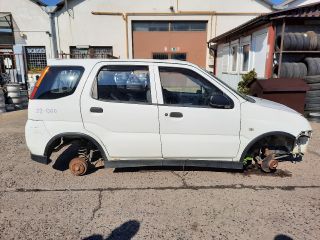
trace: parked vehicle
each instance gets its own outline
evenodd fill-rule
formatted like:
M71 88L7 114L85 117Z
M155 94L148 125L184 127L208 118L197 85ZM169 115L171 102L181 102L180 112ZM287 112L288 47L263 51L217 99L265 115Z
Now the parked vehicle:
M199 67L187 62L169 60L121 60L76 59L72 60L52 60L46 68L37 82L30 98L26 131L26 141L33 160L46 164L52 153L71 143L76 143L80 154L70 161L70 169L76 175L84 175L90 163L90 152L97 150L101 153L105 166L114 168L123 167L152 166L197 166L242 169L246 158L251 157L260 164L265 172L276 168L278 160L290 156L296 157L304 155L311 133L311 127L306 119L299 113L281 104L257 98L241 95Z

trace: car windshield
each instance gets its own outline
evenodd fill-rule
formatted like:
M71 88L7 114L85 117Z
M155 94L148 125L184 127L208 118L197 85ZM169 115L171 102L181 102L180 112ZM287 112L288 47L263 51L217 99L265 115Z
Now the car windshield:
M210 72L205 69L202 69L204 72L212 78L218 81L234 93L247 101L254 103L255 103L255 100L251 97L242 93L239 92L233 88L223 81L217 77L215 76Z

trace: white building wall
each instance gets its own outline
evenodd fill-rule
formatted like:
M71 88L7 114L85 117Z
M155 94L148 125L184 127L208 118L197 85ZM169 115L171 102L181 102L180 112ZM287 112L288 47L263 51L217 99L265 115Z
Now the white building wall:
M132 57L132 45L131 20L204 20L208 21L207 39L209 40L215 36L231 29L262 13L266 13L271 11L270 7L261 1L247 0L238 1L234 0L214 1L210 0L141 0L137 1L127 0L110 0L106 1L96 0L69 0L62 10L58 12L56 20L58 39L58 48L59 52L70 53L70 46L88 45L95 46L113 46L113 55L123 58ZM93 15L92 12L105 12L122 13L127 14L128 26L121 15ZM173 6L175 12L179 13L183 12L183 15L172 15L169 6ZM151 15L154 13L167 13L161 16ZM126 28L128 31L128 39L126 39ZM209 59L209 53L207 53L207 62ZM213 13L203 14L204 11Z
M47 57L52 57L51 41L50 36L45 32L50 32L50 28L49 17L41 8L41 7L29 0L0 0L0 12L11 12L14 22L14 27L15 43L19 45L19 44L32 46L46 46Z

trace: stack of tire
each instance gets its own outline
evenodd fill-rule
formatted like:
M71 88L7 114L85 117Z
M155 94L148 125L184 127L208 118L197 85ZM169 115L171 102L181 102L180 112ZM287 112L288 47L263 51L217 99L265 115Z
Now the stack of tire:
M22 99L22 106L24 109L28 107L28 100L29 102L28 94L28 90L20 90L20 95Z
M320 50L320 35L317 34L313 31L309 31L305 33L295 33L291 32L289 33L285 33L283 39L283 50L300 51L311 51ZM276 40L276 46L278 50L280 49L281 45L281 35L279 35Z
M23 104L23 98L21 97L20 90L20 84L15 83L11 83L6 85L7 93L7 110L9 110L11 111L15 109L22 109L23 107L22 102Z
M3 90L0 88L0 114L6 112L5 103L5 99Z
M307 76L308 70L306 64L302 62L284 62L281 64L281 68L280 75L277 77L286 78L304 78ZM275 74L279 73L278 72L278 66L276 66L274 70Z
M310 89L307 93L306 98L306 111L313 112L320 112L320 58L306 58L305 61L307 65L308 71L308 73L305 79Z

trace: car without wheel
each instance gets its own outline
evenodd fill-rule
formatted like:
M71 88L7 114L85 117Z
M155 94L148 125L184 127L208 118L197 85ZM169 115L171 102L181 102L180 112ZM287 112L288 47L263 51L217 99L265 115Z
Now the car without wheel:
M27 123L25 129L26 142L33 160L48 164L51 154L70 144L77 146L77 156L70 160L69 167L74 175L84 175L93 160L91 152L99 152L106 168L153 166L192 166L234 169L241 169L248 164L248 160L257 163L263 171L270 172L275 170L279 162L288 159L300 159L306 151L312 130L308 121L299 113L281 104L240 94L206 71L188 62L169 60L145 60L65 59L63 60L50 60L36 84L30 98Z

